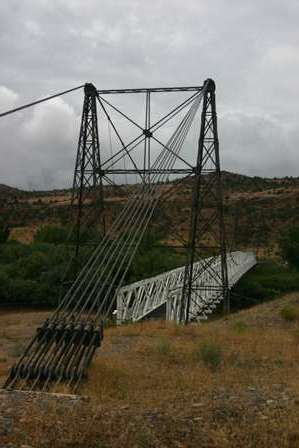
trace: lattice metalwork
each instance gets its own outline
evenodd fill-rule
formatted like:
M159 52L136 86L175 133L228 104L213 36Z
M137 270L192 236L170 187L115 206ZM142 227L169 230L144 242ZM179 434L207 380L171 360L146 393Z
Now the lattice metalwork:
M184 276L180 308L180 321L187 323L191 320L195 320L200 309L196 310L197 305L205 294L206 290L213 289L214 293L222 297L227 311L229 310L229 294L227 270L227 263L222 191L217 123L215 92L215 84L213 80L209 79L205 81L200 133L198 146L198 150L193 187L190 231L188 245L188 256ZM194 271L195 259L204 254L212 255L201 262L200 273ZM198 276L207 272L211 281L203 285L197 282ZM216 270L214 260L220 253L220 268Z
M117 298L117 320L119 324L129 321L135 322L152 317L157 310L160 317L180 323L181 298L184 280L185 268L183 266L161 274L154 277L143 280L124 286L119 290ZM194 320L198 321L205 320L212 312L224 297L218 293L218 281L212 273L216 272L220 277L222 267L221 256L205 259L195 262L193 268L194 282L190 304L191 306L190 315L194 316ZM228 275L228 285L231 289L242 276L256 264L256 258L254 252L235 252L228 255L228 261L227 265ZM197 294L195 287L200 288L205 287L202 291L201 295ZM204 269L208 262L213 270ZM210 289L205 286L210 285Z
M91 84L86 84L84 88L84 100L79 138L73 182L72 207L75 215L76 229L76 256L78 254L81 238L82 225L85 227L95 226L102 223L102 231L105 231L104 220L104 216L102 222L99 218L103 210L103 185L101 171L101 165L100 150L98 130L97 105L97 92L95 87Z

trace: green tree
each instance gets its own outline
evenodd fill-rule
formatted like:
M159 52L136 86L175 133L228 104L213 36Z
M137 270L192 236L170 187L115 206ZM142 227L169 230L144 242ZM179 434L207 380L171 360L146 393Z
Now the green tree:
M0 224L0 244L6 243L9 237L10 232L9 227L5 224Z
M56 226L46 225L37 230L37 231L34 237L34 242L40 242L54 244L62 244L66 242L68 238L68 232L67 228L59 226Z
M299 271L299 226L295 226L288 231L281 239L280 242L281 251L283 258L287 261L289 265Z

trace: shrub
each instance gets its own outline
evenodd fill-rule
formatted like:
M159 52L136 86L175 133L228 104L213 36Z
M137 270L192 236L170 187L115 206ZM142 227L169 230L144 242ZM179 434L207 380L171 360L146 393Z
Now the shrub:
M299 271L299 225L290 229L289 230L280 241L280 245L282 254L285 259L289 264L289 265Z
M223 359L223 354L222 349L218 344L211 342L207 343L202 343L199 348L199 356L201 361L208 367L212 370L215 370L220 367L221 363Z
M185 258L180 254L173 249L169 248L161 248L157 247L148 247L145 249L144 247L140 248L128 272L126 280L129 283L145 278L153 276L165 271L173 269L184 264Z
M55 226L51 226L47 225L37 230L34 237L34 241L37 242L41 242L55 244L61 244L66 242L68 238L68 233L69 233L65 227Z
M62 294L66 292L78 272L84 265L88 256L94 247L84 246L80 249L79 256L75 263L73 259L74 249L73 245L58 244L54 244L42 242L35 242L30 245L26 245L16 242L10 241L5 244L0 244L0 303L8 305L19 304L25 305L52 306L57 304Z
M77 239L77 231L75 226L64 226L50 225L46 225L38 229L34 237L34 242L43 243L58 244L75 243ZM100 241L101 236L97 229L84 226L81 226L80 231L80 240L81 244L86 243L92 241Z
M249 328L247 324L241 321L237 321L233 323L232 328L234 331L240 334L246 332L248 329Z
M294 332L294 334L293 332L294 337L299 344L299 328L297 328Z
M1 224L0 227L0 244L6 243L9 237L10 231L7 225Z
M285 307L281 309L280 313L282 318L287 321L290 322L291 322L295 321L299 319L299 311L297 308L290 306L285 306Z
M268 261L257 265L241 278L232 290L231 301L231 308L234 310L240 309L260 303L274 298L283 293L299 290L299 273L288 268L280 264Z
M22 257L30 256L31 252L32 252L30 247L24 244L20 243L16 241L10 241L5 244L1 244L0 247L0 264L7 264L15 261L21 258Z
M9 277L5 271L1 270L0 271L0 304L4 302L5 303L9 301L10 297L10 281Z
M168 339L164 337L160 337L157 342L157 347L156 345L157 351L160 355L165 356L169 354L171 349L170 344Z

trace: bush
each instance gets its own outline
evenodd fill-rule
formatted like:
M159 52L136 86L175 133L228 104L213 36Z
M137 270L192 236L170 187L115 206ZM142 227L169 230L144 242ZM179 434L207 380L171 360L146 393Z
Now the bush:
M26 304L34 304L35 300L34 300L39 286L37 282L28 279L18 278L14 278L10 283L10 293L12 302Z
M170 344L168 339L164 337L162 337L158 339L157 344L157 350L160 355L165 356L169 354L170 352Z
M282 255L289 265L295 269L299 271L299 226L296 226L288 231L280 240L280 244Z
M291 322L295 321L299 319L299 311L297 308L290 306L285 306L285 307L281 309L280 313L282 318L287 321L290 322Z
M39 242L55 244L61 244L65 243L68 239L69 232L66 227L52 226L47 225L37 230L34 237L34 242Z
M199 356L201 361L208 367L212 370L215 370L219 368L223 359L223 354L222 349L218 344L211 342L207 343L203 343L199 348Z
M232 310L236 310L248 307L275 298L281 294L293 291L299 290L299 273L293 271L287 267L277 263L271 262L265 262L257 265L241 278L239 282L232 288L231 301L231 306Z
M0 247L0 264L6 264L17 261L19 259L23 257L26 257L31 255L32 251L30 246L20 243L16 241L9 241L5 244L1 244Z
M29 246L18 243L10 242L0 246L0 303L8 305L12 304L33 305L43 306L48 305L56 305L63 290L62 279L73 250L67 246L59 246L42 243L35 243ZM67 281L75 276L71 269L66 278Z
M70 244L54 244L42 242L35 242L30 245L26 245L16 242L11 241L0 246L0 303L4 305L41 306L56 306L71 284L78 273L85 264L87 258L94 249L92 246L84 246L80 249L78 258L74 263L74 246Z
M10 281L9 277L6 272L2 269L1 271L0 269L0 303L3 302L8 302L10 298Z
M0 244L6 243L9 237L10 232L8 227L7 225L1 224L0 227Z
M232 324L232 328L235 332L240 334L245 333L248 329L249 328L247 324L245 322L239 321L237 321Z
M293 332L294 337L299 344L299 328L297 328L294 332L294 334Z
M130 268L126 278L126 282L129 283L145 278L151 277L159 274L159 273L167 271L183 265L185 261L184 256L180 254L173 249L169 248L149 247L144 250L142 247L137 254Z
M47 225L38 229L34 237L34 242L37 243L62 244L71 243L75 243L77 239L77 232L75 226L63 226ZM81 226L80 231L80 240L81 244L86 243L92 241L100 241L101 237L100 233L94 228L89 228L85 226Z

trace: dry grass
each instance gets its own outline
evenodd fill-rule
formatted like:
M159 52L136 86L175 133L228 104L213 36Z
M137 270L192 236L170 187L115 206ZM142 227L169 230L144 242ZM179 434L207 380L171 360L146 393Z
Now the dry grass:
M281 309L281 314L282 318L289 322L299 321L299 308L293 306L287 305Z
M14 431L7 440L17 440L18 433L27 434L24 442L34 447L186 447L262 447L294 448L299 446L299 336L298 322L285 320L280 311L285 307L298 307L299 294L291 294L279 300L247 310L207 324L183 327L159 321L106 329L104 343L92 365L88 382L82 388L81 393L91 397L91 403L79 403L65 412L63 399L43 408L39 400L27 406L20 419L16 421ZM10 345L18 327L16 318L11 315L5 319L11 323L4 328L6 336L1 339L2 344ZM28 334L28 321L32 317L29 312L23 320L24 334ZM38 313L32 316L36 320L41 319L42 315ZM216 366L210 362L216 354ZM4 312L0 317L0 324L5 318ZM7 356L8 351L3 350L3 356Z
M18 241L24 244L30 244L33 242L34 236L38 228L38 226L34 224L28 226L19 227L15 227L11 229L9 239Z
M299 372L299 349L292 330L288 329L249 327L244 331L236 331L234 325L224 325L217 322L192 328L180 329L178 336L172 336L175 331L173 325L165 326L154 322L139 327L139 336L128 343L127 328L110 330L107 336L111 339L99 354L90 372L90 380L84 388L84 393L96 399L108 401L126 402L131 405L143 405L147 407L173 406L173 400L179 399L182 392L195 398L198 390L200 396L204 393L210 393L218 384L237 392L252 385L261 384L270 391L273 384L279 384L282 377L287 384L294 384L299 393L296 377ZM208 358L215 354L219 359L217 372L210 368ZM121 346L122 332L126 339L123 347ZM112 345L119 348L111 350ZM209 348L202 351L202 347ZM109 356L105 355L109 350Z
M8 368L15 362L17 357L20 356L26 343L27 343L35 331L36 327L44 320L49 313L45 311L37 312L27 311L1 310L0 313L0 385L3 383L8 371Z

